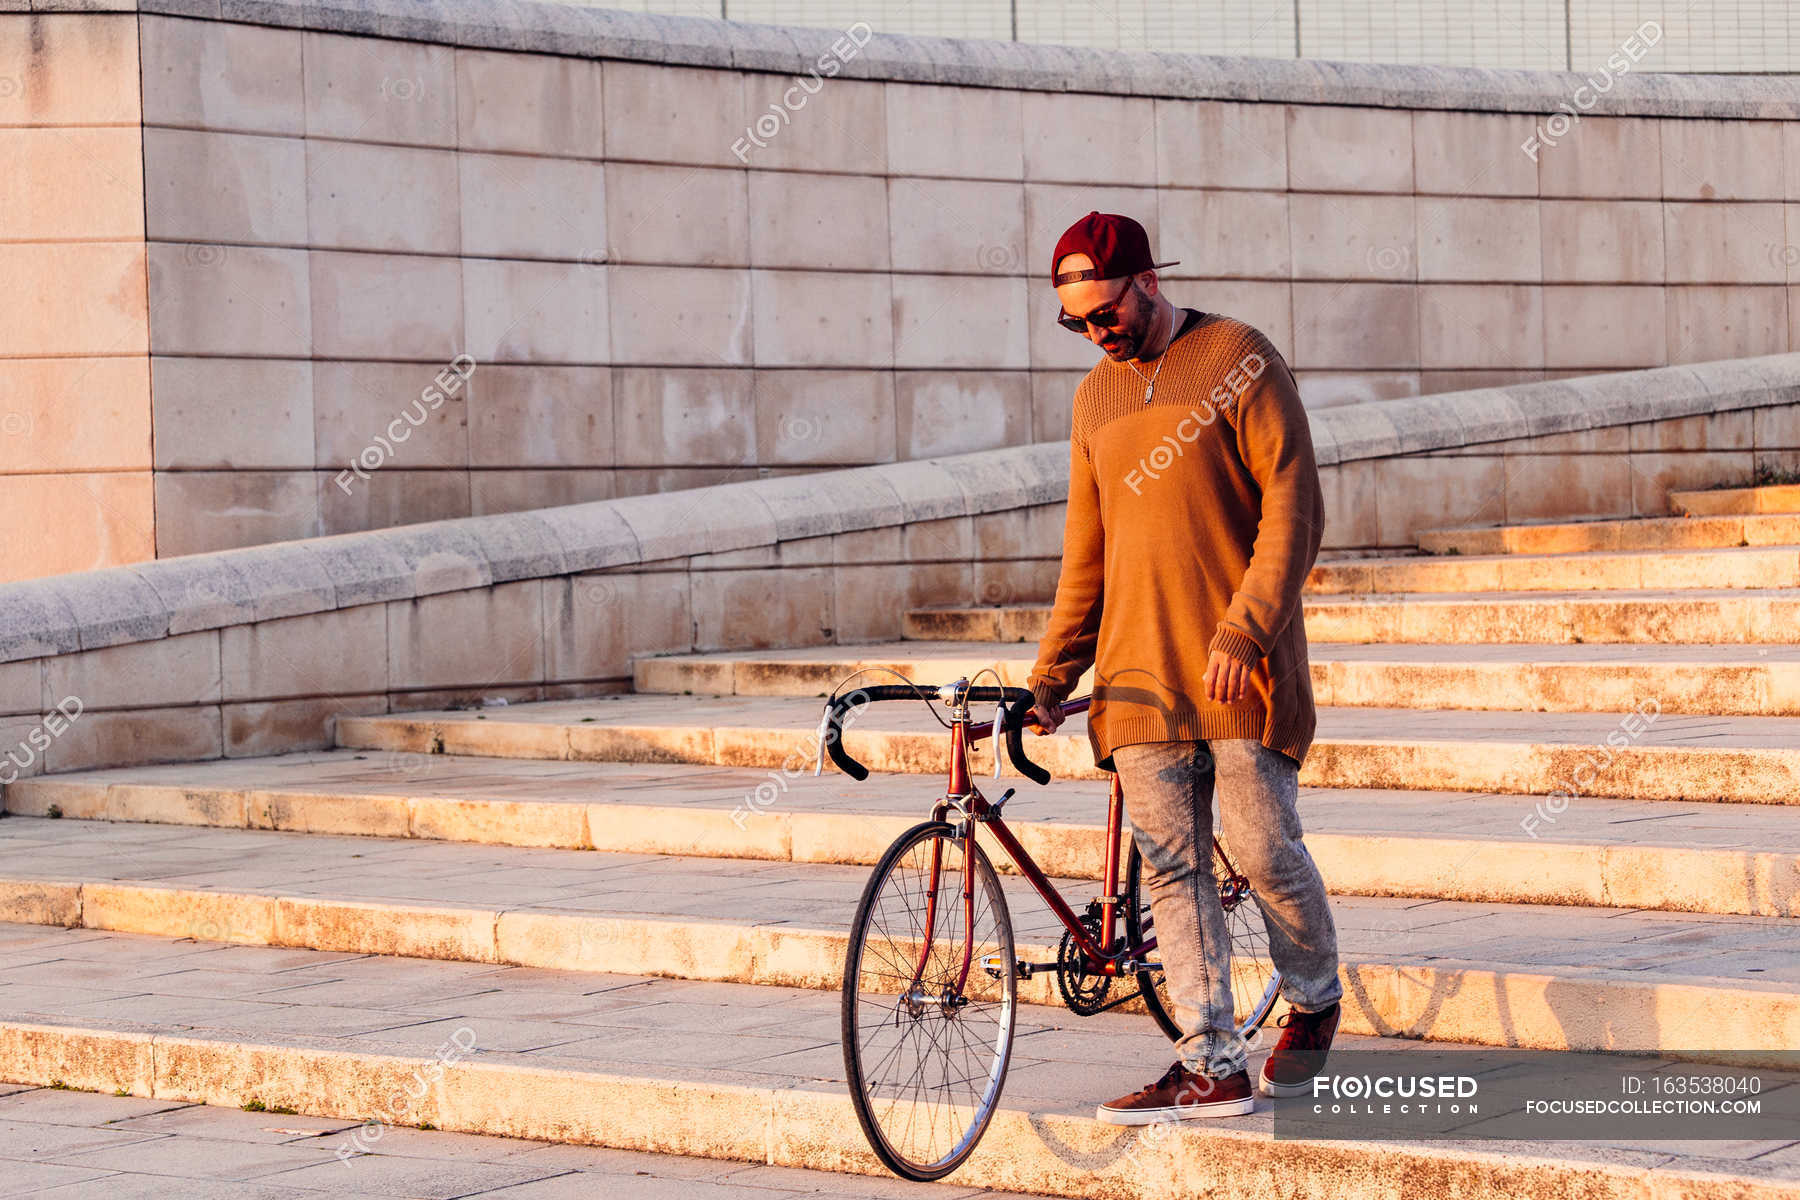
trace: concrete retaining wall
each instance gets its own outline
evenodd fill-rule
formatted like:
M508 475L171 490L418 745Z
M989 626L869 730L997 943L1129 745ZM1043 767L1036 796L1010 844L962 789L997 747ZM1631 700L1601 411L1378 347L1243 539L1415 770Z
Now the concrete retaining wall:
M0 587L0 774L277 752L327 745L334 716L504 699L529 700L628 690L633 655L893 639L909 606L1037 601L1052 595L1059 567L1067 466L1066 442L1044 444L233 550ZM1312 419L1327 501L1325 545L1332 554L1406 547L1423 528L1470 522L1667 512L1667 489L1747 478L1757 466L1800 467L1800 354L1325 409Z
M534 4L160 0L0 14L0 136L31 183L25 203L0 202L0 260L14 303L0 342L0 501L18 517L0 537L0 578L18 578L239 545L1015 445L1064 437L1071 388L1094 351L1056 327L1043 273L1055 232L1090 206L1139 213L1168 257L1176 299L1250 319L1287 351L1314 406L1786 350L1790 346L1788 201L1800 200L1800 84L1786 79L1620 76L1536 162L1520 146L1585 79L1563 74L1225 59L882 36L859 46L845 35ZM386 433L458 354L480 365L399 444ZM838 71L810 96L793 81L824 56ZM381 469L340 487L340 473L358 460Z

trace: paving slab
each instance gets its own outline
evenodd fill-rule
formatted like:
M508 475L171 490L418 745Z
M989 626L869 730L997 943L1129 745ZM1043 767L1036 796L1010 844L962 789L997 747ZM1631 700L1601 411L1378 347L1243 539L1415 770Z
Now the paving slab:
M166 935L164 942L76 940L54 958L40 942L16 970L35 1004L65 979L82 985L50 1005L72 1019L171 1019L176 1009L246 1030L305 1029L316 1035L438 1040L441 1020L487 964L572 968L821 989L838 987L849 922L868 875L865 867L499 847L196 828L181 837L137 841L138 825L18 819L0 823L0 913L26 918L46 889L66 893L74 926ZM1689 1051L1757 1062L1800 1042L1800 925L1790 920L1622 909L1343 896L1333 901L1348 993L1344 1026L1352 1031L1557 1048ZM416 997L437 1007L400 1022L363 991L337 992L330 1008L305 1007L294 970L275 971L280 989L195 988L189 973L230 971L229 953L274 946L447 960L455 987ZM1062 931L1023 878L1002 878L1024 958L1047 962ZM535 1051L555 1040L558 1002L542 1020L514 1026ZM118 991L117 976L93 965L135 958L133 981L155 992ZM1093 883L1064 879L1055 888L1078 911L1096 892ZM1038 975L1020 990L1033 1003L1055 1003L1052 979ZM404 963L392 961L391 975L417 979Z
M1763 804L1800 804L1800 718L1703 716L1659 713L1651 696L1633 714L1423 710L1327 707L1318 710L1317 733L1299 778L1304 785L1332 787L1394 787ZM590 761L675 762L802 771L818 760L820 701L800 698L629 694L489 709L340 717L336 728L339 746L380 751ZM937 705L896 702L869 705L848 725L844 744L855 758L874 771L942 773L948 770L948 742ZM1056 776L1101 779L1081 715L1051 736L1027 735L1026 753ZM992 744L983 741L972 754L973 770L988 771Z
M621 1195L727 1197L796 1194L968 1197L992 1183L1050 1196L1163 1197L1176 1177L1201 1194L1330 1195L1351 1179L1378 1176L1414 1195L1566 1196L1570 1177L1586 1180L1584 1194L1641 1200L1726 1195L1800 1195L1800 1167L1787 1140L1685 1143L1441 1141L1431 1143L1279 1142L1268 1105L1232 1122L1190 1123L1141 1144L1143 1135L1096 1125L1094 1102L1132 1089L1162 1069L1171 1049L1145 1017L1116 1012L1085 1019L1051 1009L1023 1008L1003 1106L981 1149L946 1185L902 1185L881 1174L850 1115L838 1047L838 997L829 993L629 976L599 976L494 967L484 977L491 993L527 997L545 990L629 998L636 1025L583 1024L590 1037L527 1054L499 1049L476 1037L457 1061L435 1060L378 1036L313 1037L271 1030L252 1038L198 1014L179 1024L71 1021L54 1013L6 1013L0 1020L0 1077L46 1070L62 1052L112 1049L146 1039L157 1048L155 1075L142 1084L170 1100L158 1113L122 1106L114 1129L96 1096L91 1131L68 1125L65 1107L34 1128L141 1139L138 1162L84 1168L108 1150L72 1145L39 1158L41 1165L91 1171L112 1195L215 1195L207 1181L237 1173L237 1196ZM768 1054L741 1030L708 1025L719 1006L760 1008L785 1040L812 1045L806 1055ZM1438 1063L1446 1047L1344 1036L1338 1048L1391 1053L1394 1063ZM94 959L95 943L66 932L84 962L117 961L120 986L145 986L141 955ZM686 1054L651 1063L639 1048L646 1028L667 1028ZM368 1108L414 1077L428 1080L404 1111ZM357 967L327 957L277 973L341 975ZM28 1125L42 1089L10 1096L17 1125ZM396 981L390 1003L396 1017L412 1016L408 980ZM447 963L408 963L410 979L428 979ZM86 1069L95 1088L112 1078L105 1058ZM298 1114L233 1111L252 1101ZM0 944L28 932L0 924ZM1637 1060L1615 1056L1607 1065L1630 1070ZM504 1025L466 1016L490 1034ZM829 1165L837 1177L805 1170Z
M1541 592L1454 591L1306 597L1302 607L1309 638L1327 642L1486 643L1792 643L1800 623L1800 599L1791 588L1696 589ZM1048 604L916 609L902 616L905 637L936 640L1039 641L1044 634L1049 612Z
M1307 648L1315 703L1330 706L1369 706L1414 709L1522 710L1580 712L1623 710L1653 696L1662 711L1719 715L1800 715L1800 645L1693 644L1622 645L1612 644L1487 645L1335 643L1313 640ZM873 644L645 657L634 662L635 693L765 696L822 696L847 683L877 681L890 671L911 679L954 679L992 670L1009 686L1024 686L1035 664L1036 646L1024 643L900 641ZM1078 695L1092 688L1092 671L1077 684Z
M1800 483L1754 487L1671 492L1669 496L1670 505L1675 511L1695 516L1727 514L1778 513L1800 513Z
M542 726L568 728L584 725L623 727L657 724L684 729L736 728L816 730L821 710L820 701L809 698L615 694L581 699L524 703L481 710L439 710L344 718L359 730L404 725L432 725L442 730ZM1431 740L1589 742L1618 726L1622 714L1593 712L1576 714L1425 710L1373 710L1321 707L1318 718L1321 733L1343 739L1371 739L1400 722L1415 736ZM1685 717L1681 720L1657 720L1637 739L1648 746L1705 743L1772 748L1796 743L1800 722L1771 718ZM855 720L852 730L943 731L936 704L893 702L870 706ZM1076 714L1062 728L1085 730L1085 714ZM1027 744L1048 743L1054 739L1030 735Z
M1441 663L1464 657L1474 661L1515 664L1535 662L1624 664L1636 662L1722 664L1787 663L1800 661L1800 643L1747 647L1740 644L1664 643L1631 646L1572 644L1496 644L1492 645L1335 643L1309 639L1309 656L1331 661ZM898 640L873 643L763 649L639 658L640 664L695 663L734 664L751 671L762 664L847 664L850 670L874 667L897 661L934 664L936 676L966 662L979 666L1032 661L1034 648L1015 642Z
M1461 527L1422 531L1417 538L1421 551L1433 554L1551 554L1616 549L1729 548L1750 545L1792 545L1800 541L1800 514L1783 513L1692 517L1605 519L1568 521L1550 520L1502 525Z
M262 758L81 772L19 781L5 791L6 810L16 815L154 822L412 838L488 844L872 865L901 830L925 818L940 787L913 775L877 774L858 784L838 772L779 774L771 790L769 771L689 765L569 762L336 750ZM1800 917L1800 826L1782 806L1723 805L1586 797L1563 804L1547 798L1476 792L1302 787L1300 808L1311 850L1335 893L1588 905ZM1044 787L1025 785L1006 810L1009 823L1041 866L1070 878L1099 879L1105 860L1105 788L1099 783L1057 779ZM977 781L989 797L1017 784Z
M1408 592L1559 592L1564 590L1782 588L1800 583L1800 545L1778 545L1625 550L1593 550L1565 553L1507 553L1405 556L1320 562L1311 569L1306 585L1309 595Z
M497 1200L548 1200L553 1197L697 1197L701 1200L777 1200L826 1192L884 1200L910 1198L1010 1200L1012 1194L952 1184L914 1185L902 1181L836 1176L809 1170L473 1134L388 1127L372 1145L362 1122L294 1113L249 1112L237 1108L13 1085L0 1113L6 1135L0 1154L0 1194L63 1197L248 1197L252 1200L389 1196L493 1197ZM79 1117L70 1110L69 1098L80 1097ZM220 1186L221 1178L255 1183ZM348 1160L338 1157L344 1146L355 1152Z

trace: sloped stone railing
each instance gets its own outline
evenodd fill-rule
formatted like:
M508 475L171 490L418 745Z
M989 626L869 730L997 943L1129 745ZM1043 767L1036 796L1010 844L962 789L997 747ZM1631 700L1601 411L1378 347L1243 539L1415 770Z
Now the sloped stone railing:
M0 586L0 783L17 774L134 762L268 753L326 745L333 716L499 699L555 698L627 689L633 655L896 638L910 606L1041 600L1052 593L1059 567L1067 444L1052 442L950 457L802 475L247 548ZM1757 466L1800 464L1800 353L1471 391L1314 411L1311 421L1327 502L1328 553L1407 550L1422 529L1453 524L1666 513L1668 490L1747 479ZM81 714L47 738L43 719L73 696Z

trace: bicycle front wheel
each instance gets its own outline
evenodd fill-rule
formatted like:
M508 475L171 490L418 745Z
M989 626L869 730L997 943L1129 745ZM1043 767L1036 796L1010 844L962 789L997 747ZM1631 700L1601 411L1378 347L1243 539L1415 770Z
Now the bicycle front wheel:
M903 834L881 858L866 886L851 929L842 986L842 1044L850 1093L860 1123L874 1152L891 1171L910 1180L936 1180L950 1173L972 1153L997 1107L1011 1053L1016 1004L1014 943L1009 915L996 873L978 845L958 840L949 824L929 821ZM972 881L973 901L964 903L964 879Z
M1279 993L1280 976L1271 963L1265 918L1247 879L1232 867L1216 838L1213 843L1213 869L1227 928L1235 1019L1239 1035L1252 1041L1272 1010ZM1143 864L1134 836L1130 850L1125 885L1125 927L1129 944L1135 946L1156 935L1150 901L1143 884ZM1183 1035L1173 1016L1164 970L1159 966L1138 973L1139 990L1154 1021L1173 1042ZM1154 962L1161 963L1160 950L1152 952Z

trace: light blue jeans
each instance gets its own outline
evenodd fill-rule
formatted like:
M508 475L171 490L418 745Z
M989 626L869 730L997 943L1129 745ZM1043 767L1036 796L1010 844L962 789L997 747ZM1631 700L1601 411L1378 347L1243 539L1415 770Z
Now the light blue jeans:
M1248 1046L1236 1032L1230 970L1230 946L1211 853L1215 781L1220 795L1220 837L1235 866L1248 878L1265 918L1271 959L1282 975L1281 993L1291 1006L1307 1013L1327 1008L1340 998L1336 933L1323 881L1303 842L1297 803L1297 765L1293 759L1252 739L1138 743L1114 749L1113 759L1140 854L1174 1019L1184 1032L1176 1049L1188 1070L1219 1079L1247 1067Z

